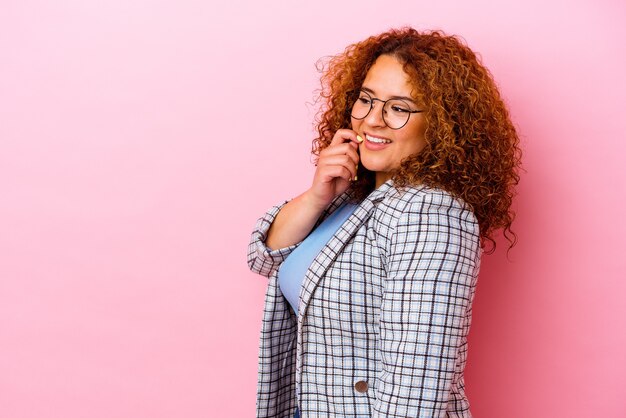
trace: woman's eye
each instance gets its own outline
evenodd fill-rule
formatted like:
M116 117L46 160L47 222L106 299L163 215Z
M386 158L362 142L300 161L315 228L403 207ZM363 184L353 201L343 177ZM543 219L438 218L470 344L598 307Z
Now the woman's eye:
M370 104L371 100L369 98L365 97L360 97L358 100L363 104Z
M400 113L410 112L411 111L407 108L402 107L398 105L394 105L392 106L391 107L392 111Z

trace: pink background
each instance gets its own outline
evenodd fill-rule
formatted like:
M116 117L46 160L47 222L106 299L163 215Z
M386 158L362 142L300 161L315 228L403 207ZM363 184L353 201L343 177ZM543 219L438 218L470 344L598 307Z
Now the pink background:
M248 417L254 414L258 339L265 281L246 270L246 248L252 225L268 206L301 193L311 182L312 97L319 77L313 66L318 58L341 51L348 44L397 25L409 24L419 28L440 28L463 36L495 75L522 136L525 168L516 203L519 243L506 258L505 249L485 258L476 298L466 382L475 417L624 417L626 361L625 153L626 69L626 7L624 1L391 1L233 2L229 5L205 1L69 0L58 1L4 0L0 6L0 410L1 418L82 417Z

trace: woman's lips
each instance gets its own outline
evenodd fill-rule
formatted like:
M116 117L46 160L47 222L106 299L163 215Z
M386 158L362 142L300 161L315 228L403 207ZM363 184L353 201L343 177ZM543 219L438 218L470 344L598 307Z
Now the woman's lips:
M391 144L391 141L384 138L381 138L366 134L364 136L365 139L364 144L368 150L377 151L384 149ZM383 142L379 142L382 140Z

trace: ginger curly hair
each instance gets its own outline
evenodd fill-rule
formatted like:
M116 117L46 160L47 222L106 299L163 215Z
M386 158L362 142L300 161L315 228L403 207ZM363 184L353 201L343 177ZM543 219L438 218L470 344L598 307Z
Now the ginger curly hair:
M313 140L312 154L319 158L319 152L329 145L335 132L341 128L351 127L351 109L369 69L381 54L392 55L401 62L413 85L417 101L423 104L427 123L425 134L426 146L419 152L403 160L391 177L398 188L421 184L442 189L461 199L471 207L478 221L482 246L489 242L492 246L488 253L495 250L494 232L501 229L509 242L509 248L516 244L517 238L511 227L515 214L510 207L519 179L521 156L518 136L505 104L490 73L480 62L472 50L456 37L447 35L440 31L420 32L410 27L391 30L347 47L344 52L318 63L318 69L323 72L318 101L321 105L316 118L318 137ZM352 190L357 199L361 200L374 189L375 174L359 165L358 180L352 184Z

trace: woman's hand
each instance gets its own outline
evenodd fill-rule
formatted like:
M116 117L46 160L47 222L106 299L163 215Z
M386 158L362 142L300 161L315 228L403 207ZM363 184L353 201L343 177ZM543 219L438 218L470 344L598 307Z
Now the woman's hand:
M327 207L335 197L347 190L351 181L355 180L359 161L358 146L363 141L354 130L347 129L340 129L335 134L329 146L320 152L316 170L311 188L306 192L312 204L322 209Z
M329 146L321 151L312 185L309 189L283 206L267 232L266 245L269 249L280 249L301 242L310 232L324 210L328 207L335 197L347 190L351 181L355 178L359 161L358 144L363 141L355 132L349 129L341 129L336 132Z

